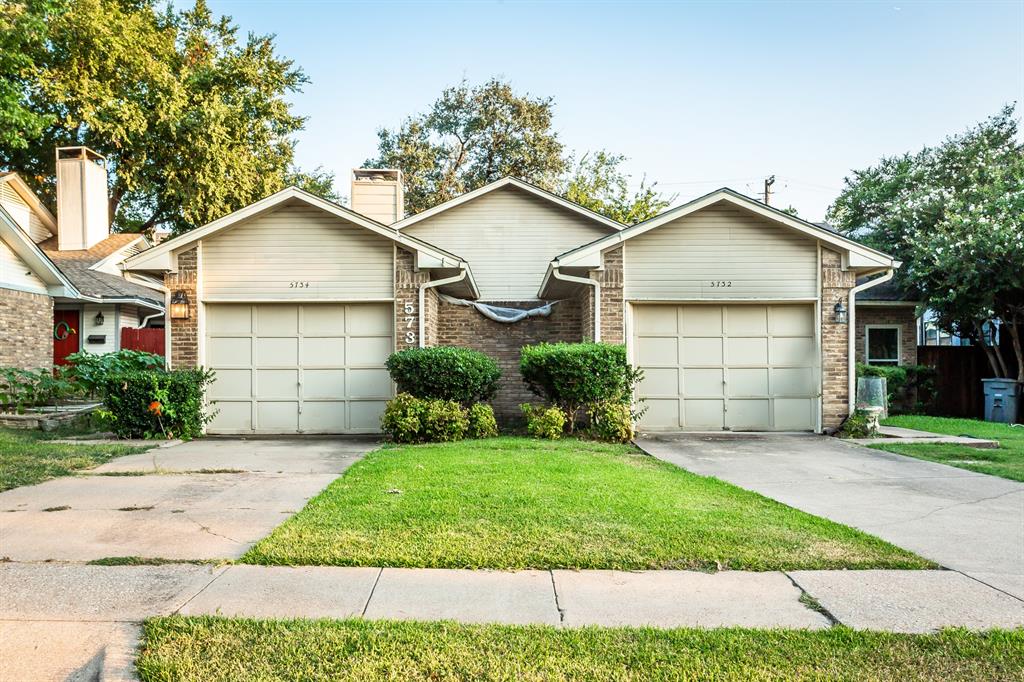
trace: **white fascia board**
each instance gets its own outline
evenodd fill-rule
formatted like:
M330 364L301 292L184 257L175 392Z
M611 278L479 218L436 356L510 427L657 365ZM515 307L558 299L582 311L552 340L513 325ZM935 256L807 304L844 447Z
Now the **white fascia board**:
M123 246L110 254L93 265L89 269L117 276L121 276L121 264L124 260L124 252L141 241L146 241L145 236L140 234L138 238L127 243Z
M500 188L510 185L590 219L618 232L626 228L626 226L557 195L523 181L507 176L477 189L394 223L392 227L398 231L428 218L461 205Z
M47 285L47 289L59 292L58 295L70 298L80 298L81 294L77 289L58 267L53 263L30 237L20 228L7 211L0 205L0 238L27 264L31 271Z
M696 212L716 203L724 201L794 230L819 241L840 248L851 256L855 254L866 261L865 266L893 267L894 260L886 254L781 212L726 188L722 188L622 231L565 253L555 259L563 265L585 262L586 257L594 253L599 253L622 242L665 224Z

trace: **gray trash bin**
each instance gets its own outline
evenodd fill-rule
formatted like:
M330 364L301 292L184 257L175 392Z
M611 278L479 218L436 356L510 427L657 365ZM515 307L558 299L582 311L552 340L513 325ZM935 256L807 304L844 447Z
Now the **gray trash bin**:
M996 378L983 379L985 403L985 421L1006 423L1010 424L1017 423L1018 406L1022 385L1012 379Z

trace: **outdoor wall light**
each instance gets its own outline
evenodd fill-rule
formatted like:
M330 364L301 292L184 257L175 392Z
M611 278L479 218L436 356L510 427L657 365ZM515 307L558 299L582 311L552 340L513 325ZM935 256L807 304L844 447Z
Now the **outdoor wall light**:
M834 307L834 322L837 324L848 324L848 313L846 308L843 303L842 299L837 301Z
M94 320L94 326L103 326L105 319L101 311L95 315Z
M185 292L180 290L173 293L170 303L170 315L172 319L188 319L190 315L189 306L189 300Z

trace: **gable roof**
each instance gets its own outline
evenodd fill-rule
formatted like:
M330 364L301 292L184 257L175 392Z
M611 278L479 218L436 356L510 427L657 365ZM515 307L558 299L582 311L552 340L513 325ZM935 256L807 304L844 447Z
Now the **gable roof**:
M31 270L38 277L47 285L48 295L72 298L80 298L80 293L72 282L47 256L44 252L22 229L4 208L0 205L0 237Z
M27 184L15 171L0 172L0 184L6 184L18 194L37 215L53 236L57 231L57 224L54 216Z
M397 230L401 230L423 220L471 201L499 189L510 186L520 189L544 200L576 213L605 227L617 232L626 228L624 224L620 223L546 190L511 176L507 176L472 191L396 222L391 226Z
M720 202L730 203L807 236L849 252L851 256L849 264L854 267L870 267L879 268L900 266L889 255L866 246L813 223L795 217L727 188L721 188L673 209L664 212L653 218L561 254L551 264L556 267L587 267L595 255L610 247L663 225Z
M290 186L278 192L200 227L178 236L164 241L154 247L125 260L122 268L126 270L170 270L174 268L175 253L185 247L249 219L271 211L289 201L298 201L322 210L346 221L369 230L417 253L419 267L430 269L461 269L467 271L467 278L475 296L479 294L467 260L410 235L401 234L395 229L373 220L347 208L312 194L294 186Z
M131 233L120 233L111 235L87 250L58 250L57 237L52 237L38 245L49 258L71 281L84 297L113 302L135 302L163 310L163 295L160 291L128 280L120 275L97 269L105 260L122 252L137 242L144 239L142 235Z

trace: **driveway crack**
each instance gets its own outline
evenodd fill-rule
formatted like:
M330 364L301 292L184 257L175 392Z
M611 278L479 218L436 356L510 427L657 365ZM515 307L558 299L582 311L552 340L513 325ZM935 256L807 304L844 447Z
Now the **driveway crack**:
M187 514L182 514L186 519L196 524L200 529L202 531L219 538L225 539L238 544L244 544L243 541L215 532L208 526L204 525Z
M999 494L968 501L958 502L938 507L918 516L874 525L874 527L883 527L896 524L901 524L921 520L940 512L959 507L972 505L1001 498L1007 496L1021 493L1021 490L1011 490Z
M555 606L559 616L559 623L563 625L565 618L565 612L560 603L557 587L553 570L548 570L551 581Z

